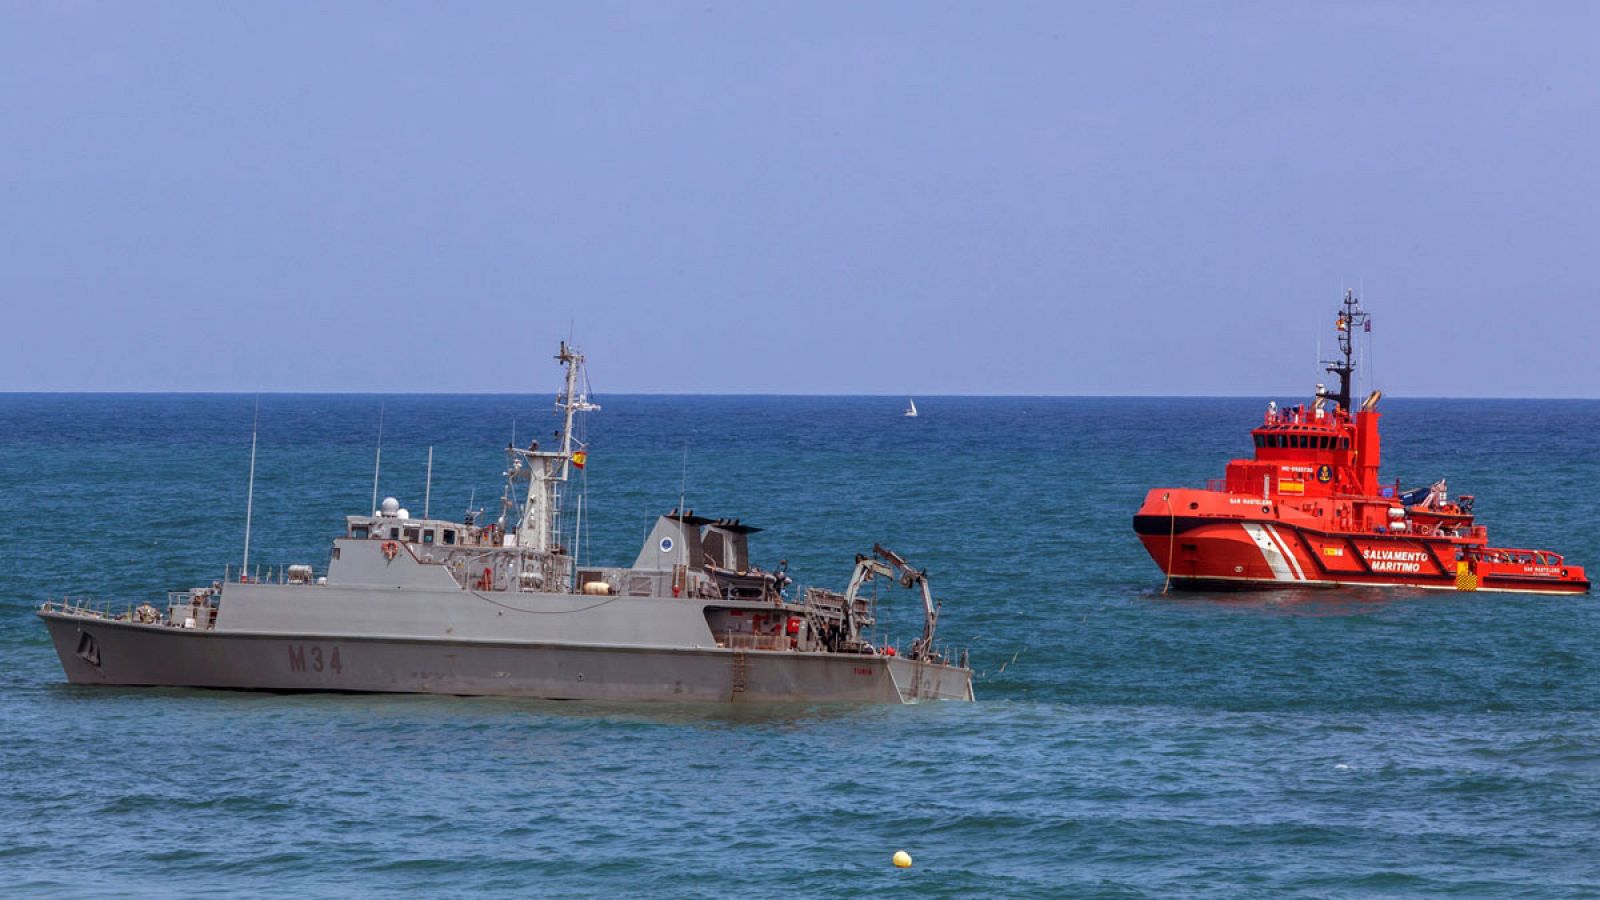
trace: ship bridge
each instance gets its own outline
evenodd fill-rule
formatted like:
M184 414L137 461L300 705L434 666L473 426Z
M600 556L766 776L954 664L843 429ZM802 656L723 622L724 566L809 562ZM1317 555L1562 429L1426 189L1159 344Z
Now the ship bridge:
M1382 395L1375 391L1354 415L1338 404L1328 407L1329 395L1320 384L1314 404L1282 408L1270 403L1260 426L1252 430L1254 457L1229 461L1225 478L1211 485L1214 489L1269 498L1332 496L1342 494L1377 495L1380 454L1377 403Z

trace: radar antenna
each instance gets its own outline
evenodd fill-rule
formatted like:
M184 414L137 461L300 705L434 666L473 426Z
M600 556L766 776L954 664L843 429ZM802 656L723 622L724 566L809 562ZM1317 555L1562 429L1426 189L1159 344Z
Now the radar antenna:
M1355 368L1354 357L1354 333L1358 328L1367 331L1371 331L1370 316L1360 306L1353 290L1347 288L1337 322L1338 347L1343 360L1326 361L1326 371L1339 376L1339 388L1335 398L1339 407L1347 412L1351 411L1351 376ZM1319 396L1326 396L1325 392L1319 392Z

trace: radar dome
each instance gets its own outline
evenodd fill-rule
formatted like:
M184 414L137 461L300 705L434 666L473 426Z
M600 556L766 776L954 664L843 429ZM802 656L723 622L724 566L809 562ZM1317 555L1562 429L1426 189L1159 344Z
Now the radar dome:
M396 514L400 508L397 499L393 497L386 497L382 502L380 506L380 511L385 515L392 516Z
M401 508L394 514L399 518L403 520L411 518L408 509Z

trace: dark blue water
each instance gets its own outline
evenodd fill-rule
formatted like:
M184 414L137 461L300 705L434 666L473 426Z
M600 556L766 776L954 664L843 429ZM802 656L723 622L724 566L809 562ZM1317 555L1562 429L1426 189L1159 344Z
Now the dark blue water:
M247 396L0 396L0 891L19 893L327 895L1009 895L1246 896L1406 894L1593 896L1600 890L1600 621L1593 598L1358 592L1160 596L1161 577L1131 533L1130 518L1148 486L1203 483L1247 447L1264 400L918 398L923 418L902 419L902 399L601 397L587 476L592 561L629 562L651 518L676 504L681 484L695 510L759 523L758 558L787 557L800 582L842 586L854 555L880 540L928 568L945 603L944 638L971 648L980 703L888 708L626 707L473 699L69 688L32 610L47 595L131 601L211 580L241 555L252 402ZM1385 475L1471 493L1497 542L1561 550L1577 562L1599 565L1600 402L1389 401ZM344 396L263 396L252 559L270 565L323 562L341 515L368 509L379 398ZM505 445L554 428L547 397L385 397L384 492L421 511L427 446L435 448L433 512L494 505ZM890 635L907 638L919 625L910 595L888 610ZM889 865L896 848L915 856L908 872Z

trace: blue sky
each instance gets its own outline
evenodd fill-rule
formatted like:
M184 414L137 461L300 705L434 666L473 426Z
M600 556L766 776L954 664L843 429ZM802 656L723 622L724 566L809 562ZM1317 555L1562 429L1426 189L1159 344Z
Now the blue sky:
M1370 375L1395 396L1599 396L1600 5L1441 3L691 3L592 4L0 3L0 390L550 391L554 343L575 332L599 392L1296 395L1310 389L1343 287L1361 286L1375 321Z

